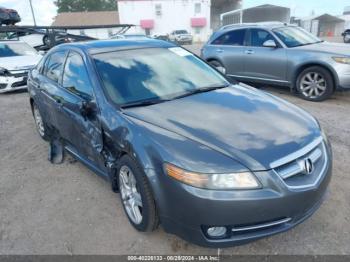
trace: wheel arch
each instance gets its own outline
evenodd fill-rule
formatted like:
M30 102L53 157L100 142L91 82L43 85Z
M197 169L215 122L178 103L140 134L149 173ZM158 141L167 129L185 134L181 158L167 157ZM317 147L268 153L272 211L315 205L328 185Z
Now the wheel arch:
M339 83L339 80L337 74L332 67L324 63L320 62L313 62L309 63L305 63L297 67L294 71L292 75L293 75L292 82L291 80L293 90L296 90L297 79L301 72L308 68L315 66L321 67L322 68L326 70L331 74L333 81L334 86L334 90L336 89Z

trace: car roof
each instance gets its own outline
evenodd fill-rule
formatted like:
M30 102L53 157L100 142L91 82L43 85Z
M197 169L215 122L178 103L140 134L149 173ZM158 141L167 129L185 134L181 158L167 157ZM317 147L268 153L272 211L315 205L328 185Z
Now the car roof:
M102 40L82 42L69 43L60 45L54 48L55 50L64 49L76 48L90 54L95 54L107 52L127 50L133 49L152 48L165 48L174 47L177 45L162 40L152 39L148 39L144 38L140 39L134 38L136 39L120 39Z

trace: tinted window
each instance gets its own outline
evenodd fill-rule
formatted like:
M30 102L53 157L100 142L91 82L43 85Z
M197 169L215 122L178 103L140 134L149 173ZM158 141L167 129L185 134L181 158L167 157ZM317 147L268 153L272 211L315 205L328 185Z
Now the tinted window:
M84 62L82 58L79 54L73 53L69 53L66 63L63 77L63 81L62 83L63 87L76 94L84 98L88 99L92 97L93 93L92 88L86 68Z
M65 57L65 53L63 52L58 52L54 53L49 57L45 66L44 73L47 77L56 82L59 82L60 77L62 73L62 70Z
M113 101L118 104L125 104L129 103L155 99L173 99L179 96L191 93L202 88L223 86L229 83L217 72L205 63L187 51L179 47L174 48L153 48L121 51L99 54L95 55L94 57L98 71L103 81L105 89Z
M185 30L179 30L175 31L175 34L187 34L189 33Z
M263 45L266 41L270 40L274 40L274 37L268 32L264 30L258 29L251 29L251 46L259 47L263 47Z
M246 30L234 30L232 31L231 31L222 35L212 42L212 44L219 45L226 45L239 46L243 46L244 44Z

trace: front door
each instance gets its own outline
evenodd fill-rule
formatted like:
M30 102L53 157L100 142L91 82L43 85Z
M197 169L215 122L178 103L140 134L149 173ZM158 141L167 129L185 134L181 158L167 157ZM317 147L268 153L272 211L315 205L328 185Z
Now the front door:
M99 112L96 102L93 89L85 63L82 56L78 53L74 52L68 54L63 73L61 88L63 98L61 108L61 112L58 117L58 122L60 126L60 133L67 143L70 149L103 171L106 171L104 160L101 153L103 147L102 132L100 123Z
M259 80L271 82L282 83L286 83L287 75L287 57L285 48L281 47L271 33L265 30L261 29L250 29L250 37L248 37L248 44L244 51L245 55L245 72L244 76L250 78L254 80ZM276 48L270 47L264 47L264 43L269 40L274 40L276 44Z

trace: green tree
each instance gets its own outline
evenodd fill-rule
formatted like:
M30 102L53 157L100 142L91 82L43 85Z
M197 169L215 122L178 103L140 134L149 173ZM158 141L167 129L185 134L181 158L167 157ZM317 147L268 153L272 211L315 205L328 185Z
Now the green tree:
M117 9L117 5L116 0L56 0L55 3L58 8L57 12L59 13L66 12L75 12L94 11L116 11Z

